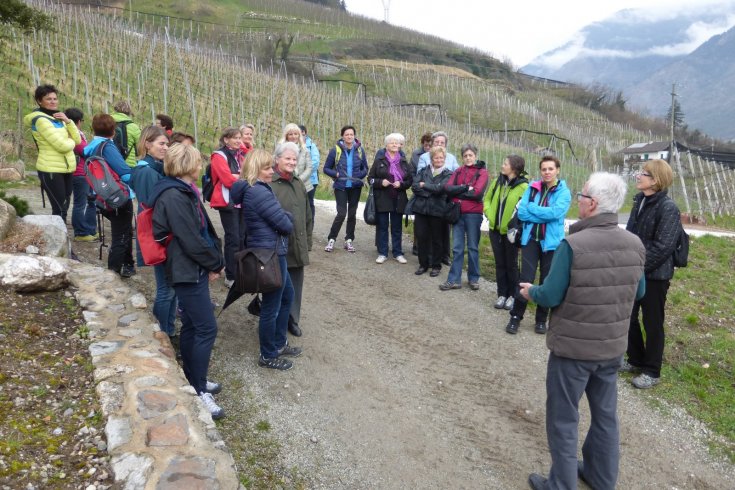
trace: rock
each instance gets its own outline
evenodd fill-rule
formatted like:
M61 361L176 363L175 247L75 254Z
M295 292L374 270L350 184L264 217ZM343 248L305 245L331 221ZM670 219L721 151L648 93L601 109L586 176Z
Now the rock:
M143 390L138 393L138 413L145 419L150 419L173 409L178 404L176 397L165 392L154 390Z
M166 384L166 380L160 377L156 376L144 376L135 380L135 385L139 387L143 387L162 386Z
M0 199L0 240L4 239L7 235L15 223L17 215L15 208L11 205L5 201Z
M119 318L118 323L118 327L128 327L134 321L138 319L139 315L136 313L133 313L126 315Z
M89 349L91 356L96 357L94 356L106 355L114 352L120 349L122 342L105 341L101 341L90 344Z
M220 487L216 477L214 460L202 457L190 457L178 456L173 459L162 475L156 487L157 490L177 490L183 488L195 490L197 489L208 490L220 489Z
M189 437L188 423L184 414L178 414L167 418L160 424L151 426L148 430L146 436L146 446L182 446L187 444ZM190 488L184 486L181 488Z
M153 468L154 459L150 456L130 453L125 454L112 458L111 463L116 482L124 482L124 488L127 490L144 490L149 476Z
M33 245L28 245L25 250L25 253L31 255L36 255L40 254L40 252L39 248Z
M69 257L69 245L67 228L61 217L56 215L28 215L20 219L24 222L38 227L43 230L46 246L45 255L52 256Z
M140 293L136 293L129 299L132 306L137 309L147 309L147 303L146 299L144 295Z
M58 427L54 429L52 433L55 436L59 436L63 434L63 430L60 428Z
M69 283L67 267L60 262L50 257L2 254L2 265L0 265L0 283L19 292L31 292L54 291L66 287Z
M121 408L124 397L124 388L122 383L115 383L108 381L102 381L97 385L96 390L99 397L103 413L108 416L116 412Z

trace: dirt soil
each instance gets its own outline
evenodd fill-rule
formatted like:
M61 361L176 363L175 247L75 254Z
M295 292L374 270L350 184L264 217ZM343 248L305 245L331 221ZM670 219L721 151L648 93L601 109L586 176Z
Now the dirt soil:
M309 488L470 488L525 489L529 472L548 473L550 461L545 435L545 376L547 352L544 337L534 333L530 318L525 319L517 336L505 334L508 313L493 309L495 286L483 280L479 292L467 288L442 293L437 286L446 279L446 266L438 278L413 275L418 260L410 254L410 237L403 235L408 265L391 260L382 265L375 264L374 229L358 221L355 254L345 252L340 238L333 254L322 251L333 214L333 202L318 208L311 263L306 269L302 319L303 336L290 342L305 349L290 371L280 372L257 367L257 319L247 314L245 298L219 316L219 331L210 374L240 378L246 392L225 391L216 398L232 413L244 398L255 395L282 446L283 467L298 470ZM735 466L708 454L706 429L681 411L656 400L654 391L636 391L627 377L619 382L619 414L621 425L621 457L618 489L712 489L735 488ZM130 281L153 302L154 281L150 270L143 269ZM75 252L86 261L98 262L96 244L75 244ZM581 405L581 441L590 422L585 398ZM212 286L212 294L221 305L227 291L220 282ZM210 214L219 227L218 213Z

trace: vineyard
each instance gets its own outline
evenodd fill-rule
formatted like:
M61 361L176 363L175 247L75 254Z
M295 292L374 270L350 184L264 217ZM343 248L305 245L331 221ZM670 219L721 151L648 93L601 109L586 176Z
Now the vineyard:
M284 62L258 59L254 47L269 36L291 36L296 40L292 52L307 52L329 37L386 39L409 43L406 29L393 29L375 21L367 28L365 19L299 2L267 2L252 0L237 8L228 0L191 6L201 19L220 20L228 8L241 13L232 16L236 22L226 29L205 20L196 21L117 8L98 8L36 0L28 2L55 15L56 31L24 34L10 29L0 56L4 67L0 80L0 129L15 137L15 142L25 160L31 162L34 149L27 134L19 138L21 116L33 108L32 91L39 83L51 83L60 88L62 107L80 107L87 115L110 110L116 100L129 99L134 107L134 119L144 125L154 121L156 112L172 115L177 129L193 134L201 150L207 154L215 147L221 128L246 122L255 124L257 145L271 149L286 122L305 123L324 156L329 145L338 138L341 125L354 124L370 158L383 144L384 135L398 131L406 136L410 150L425 131L443 129L450 134L449 150L456 152L462 143L474 142L494 175L506 154L519 153L526 157L532 176L540 153L551 151L561 158L563 175L573 189L579 189L591 170L605 168L622 171L613 155L629 144L647 140L652 136L610 121L595 112L565 101L540 85L522 84L511 77L481 78L467 71L417 63L377 60L348 61L347 68L326 81L291 73ZM695 214L731 214L733 209L725 189L732 185L732 172L705 161L702 173L684 168L681 175L682 192L674 192ZM453 49L457 46L430 36L417 35L417 49ZM689 196L698 198L690 207Z

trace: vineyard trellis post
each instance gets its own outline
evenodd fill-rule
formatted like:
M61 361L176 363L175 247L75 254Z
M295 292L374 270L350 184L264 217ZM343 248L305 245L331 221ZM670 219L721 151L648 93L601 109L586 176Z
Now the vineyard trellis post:
M705 213L705 209L703 207L700 194L695 169L691 157L691 152L687 152L687 156L689 164L690 171L691 171L694 184L696 198L697 200L699 212L699 216L703 217ZM701 176L704 178L704 175Z

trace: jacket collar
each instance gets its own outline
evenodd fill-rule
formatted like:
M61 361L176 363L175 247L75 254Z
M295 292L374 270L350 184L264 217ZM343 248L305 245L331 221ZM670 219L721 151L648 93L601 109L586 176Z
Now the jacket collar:
M571 234L590 228L602 228L615 226L616 228L618 224L618 217L617 213L600 213L578 221L570 226L569 231Z

